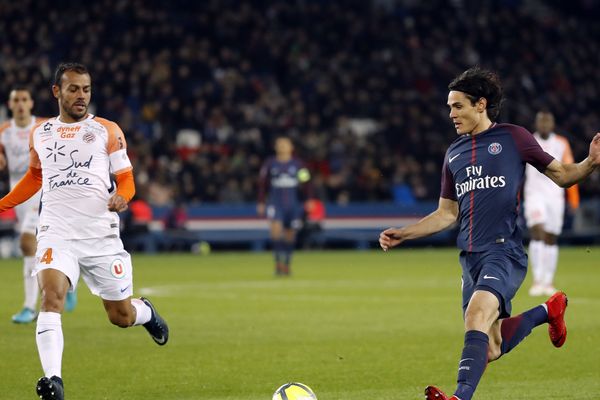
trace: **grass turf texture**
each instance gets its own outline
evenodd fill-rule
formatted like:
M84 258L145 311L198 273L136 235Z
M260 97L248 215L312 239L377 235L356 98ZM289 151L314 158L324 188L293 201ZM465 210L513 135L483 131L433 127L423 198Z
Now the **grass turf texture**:
M460 304L460 270L455 249L400 249L388 253L340 251L296 253L292 278L273 278L270 253L214 253L208 256L180 255L134 255L135 295L147 295L170 324L171 340L164 348L155 345L141 326L125 330L109 325L99 299L91 295L82 281L79 287L79 304L75 312L62 316L65 345L63 368L67 399L190 399L247 400L270 399L274 390L287 381L304 382L313 388L320 400L421 399L425 385L434 384L453 392L457 365L462 347L463 333ZM479 399L597 399L600 392L600 302L599 248L561 248L557 283L571 296L567 316L569 335L563 349L552 348L545 325L537 329L518 347L498 362L489 365L475 397ZM0 367L3 381L1 399L35 399L34 384L42 374L36 350L33 325L14 325L9 318L20 307L22 299L21 260L1 260ZM513 304L515 315L543 301L528 297L529 276Z

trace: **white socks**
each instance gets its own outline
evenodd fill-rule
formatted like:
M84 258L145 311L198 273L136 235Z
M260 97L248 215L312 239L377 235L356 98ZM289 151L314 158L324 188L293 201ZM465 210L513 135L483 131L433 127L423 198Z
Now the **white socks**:
M529 246L529 255L531 263L534 284L538 284L544 286L552 286L557 266L559 249L557 245L546 245L543 241L531 240Z
M534 284L537 283L537 284L541 283L542 271L543 268L545 243L543 241L535 240L531 240L529 246L529 255L531 263Z
M544 256L542 260L542 265L543 263L541 278L540 280L543 285L548 286L553 286L553 282L555 273L557 268L558 254L558 245L550 245L544 244Z
M132 304L136 310L136 317L134 325L142 325L150 321L152 315L152 311L150 307L145 303L141 300L136 298L132 298L131 301Z
M36 334L36 341L40 359L45 376L49 377L56 376L61 377L62 357L64 342L61 319L61 314L53 312L40 312L37 319ZM149 306L139 299L131 299L132 306L136 308L136 319L134 325L141 325L151 320L152 312Z
M24 289L25 297L24 306L32 310L36 311L39 294L39 288L36 276L32 276L32 273L35 267L35 257L31 256L27 256L23 258Z
M49 377L56 376L61 377L62 357L64 342L61 321L61 314L53 312L40 312L37 319L36 334L36 342L40 359L45 376Z

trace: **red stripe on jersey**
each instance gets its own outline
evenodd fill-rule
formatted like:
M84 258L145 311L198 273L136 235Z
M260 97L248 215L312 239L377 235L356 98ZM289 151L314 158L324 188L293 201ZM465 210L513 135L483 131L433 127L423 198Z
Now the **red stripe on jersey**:
M469 221L469 251L472 251L472 241L473 243L472 236L473 225L474 209L474 191L470 191L470 198ZM471 162L472 165L474 165L476 161L476 147L475 136L472 136Z

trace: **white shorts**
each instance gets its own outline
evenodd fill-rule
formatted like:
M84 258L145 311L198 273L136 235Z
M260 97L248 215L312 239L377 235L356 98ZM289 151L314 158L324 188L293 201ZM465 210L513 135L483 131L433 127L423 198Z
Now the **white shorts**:
M524 211L528 229L539 224L543 225L544 231L557 235L561 233L563 224L565 203L564 198L558 198L556 197L548 198L541 196L530 196L525 199L524 206Z
M36 257L36 265L33 275L44 269L55 269L64 273L70 281L71 290L75 291L80 274L92 293L105 300L116 301L123 300L133 295L132 263L130 255L124 248L121 240L117 237L106 237L81 240L67 240L56 238L41 238L38 242Z
M15 210L17 217L17 222L15 229L19 234L28 233L36 235L36 233L39 221L39 209L40 197L39 193L23 203L16 206Z

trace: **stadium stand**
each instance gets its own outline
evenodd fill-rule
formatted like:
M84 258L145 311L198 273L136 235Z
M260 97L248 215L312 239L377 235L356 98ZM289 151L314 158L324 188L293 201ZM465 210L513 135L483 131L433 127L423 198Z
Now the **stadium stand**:
M0 96L7 94L12 85L26 83L34 90L37 115L53 115L57 111L49 89L53 69L59 61L74 60L87 64L99 89L93 93L92 110L118 122L126 133L138 186L153 207L167 207L175 203L240 205L255 202L257 171L270 150L275 135L288 135L295 140L298 153L311 167L316 195L331 206L377 201L411 205L438 199L441 164L446 147L455 137L445 108L448 81L465 68L477 63L498 70L504 81L507 100L500 119L530 127L536 110L547 107L555 113L559 131L570 138L576 158L584 156L590 136L600 128L600 81L596 76L600 57L600 26L596 21L599 5L589 1L556 2L505 0L496 2L383 0L363 1L239 1L229 0L149 2L140 0L75 3L64 0L26 0L0 3ZM600 174L596 174L581 186L583 199L600 194ZM0 120L7 118L7 110L1 107Z

